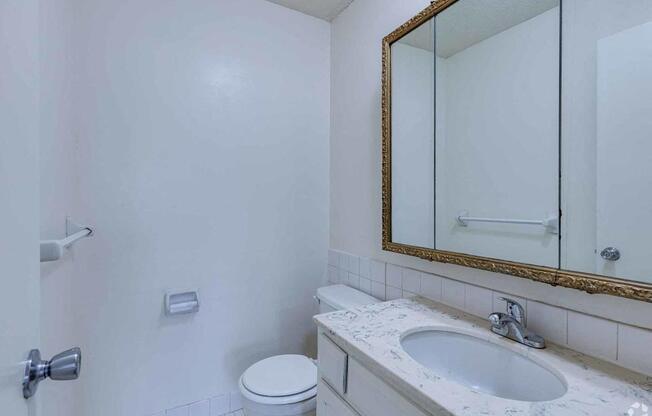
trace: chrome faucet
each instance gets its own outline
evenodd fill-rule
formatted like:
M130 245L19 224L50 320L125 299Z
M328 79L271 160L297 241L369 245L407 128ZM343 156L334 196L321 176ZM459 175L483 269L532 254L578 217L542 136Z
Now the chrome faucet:
M542 337L531 332L527 328L526 314L523 307L517 301L507 298L499 298L507 303L506 313L501 313L497 312L490 314L488 318L491 324L491 330L495 333L530 347L540 349L545 348L545 341Z

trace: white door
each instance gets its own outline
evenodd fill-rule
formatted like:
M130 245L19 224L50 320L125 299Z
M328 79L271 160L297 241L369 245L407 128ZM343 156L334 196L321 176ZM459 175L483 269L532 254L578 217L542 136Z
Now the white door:
M0 414L10 416L37 415L36 399L24 400L21 385L25 359L30 349L39 347L39 291L38 210L38 69L38 0L1 0L0 5Z
M622 31L598 41L597 78L597 248L596 256L597 273L624 278L652 282L652 248L648 243L652 227L652 22ZM599 254L606 247L613 247L619 250L621 257L616 261L604 260Z

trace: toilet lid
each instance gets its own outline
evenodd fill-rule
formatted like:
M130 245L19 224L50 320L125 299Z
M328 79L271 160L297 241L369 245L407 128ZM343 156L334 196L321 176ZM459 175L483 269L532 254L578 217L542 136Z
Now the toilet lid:
M301 355L281 355L265 359L254 364L245 371L242 377L242 383L249 391L262 396L276 397L289 396L298 394L314 388L317 383L317 367L309 358Z

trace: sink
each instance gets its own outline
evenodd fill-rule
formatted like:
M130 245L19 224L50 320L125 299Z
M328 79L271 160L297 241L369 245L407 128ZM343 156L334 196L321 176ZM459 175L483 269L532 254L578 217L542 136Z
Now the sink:
M553 400L566 394L567 386L562 377L557 375L551 370L520 354L502 346L472 336L444 330L425 330L405 335L401 341L402 348L417 362L430 369L437 375L445 379L456 382L481 392L508 399L533 402Z

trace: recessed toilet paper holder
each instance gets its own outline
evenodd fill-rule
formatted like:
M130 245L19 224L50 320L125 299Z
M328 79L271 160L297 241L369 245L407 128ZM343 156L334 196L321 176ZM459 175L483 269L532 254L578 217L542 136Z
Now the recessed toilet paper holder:
M170 316L194 313L198 312L200 307L198 291L194 290L194 291L167 292L165 296L165 311L166 315Z

